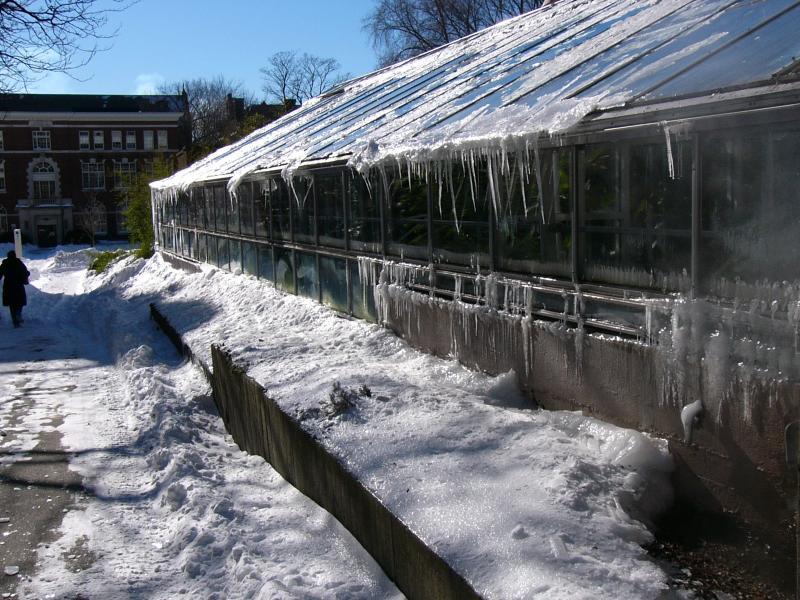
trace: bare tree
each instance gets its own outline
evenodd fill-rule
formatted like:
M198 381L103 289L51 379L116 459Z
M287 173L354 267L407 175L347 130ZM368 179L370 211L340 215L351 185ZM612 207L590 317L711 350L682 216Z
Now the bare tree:
M525 13L544 4L543 0L378 0L376 7L363 21L363 29L369 34L381 64L386 65L430 50L482 29L507 18Z
M293 99L301 103L320 94L347 79L349 75L341 72L341 65L336 59L320 57L306 53L300 54L296 51L282 51L272 55L269 59L268 65L260 69L264 81L263 90L269 99L285 104L289 100Z
M0 93L23 89L49 72L69 72L86 65L100 48L101 41L110 39L117 31L107 31L109 15L127 8L133 0L0 0Z
M296 68L297 55L297 51L282 51L274 54L269 58L267 66L261 68L260 71L264 80L263 90L270 99L276 100L283 104L291 98L292 92L291 90Z
M160 93L179 95L186 91L192 125L192 143L199 146L215 147L237 127L235 98L243 98L245 103L252 103L251 99L241 83L219 75L211 79L201 78L167 83L159 86Z
M107 214L106 207L97 199L97 195L93 193L88 193L85 205L82 212L76 214L77 226L86 233L90 240L90 246L96 246L96 237L98 233L105 233L107 229Z

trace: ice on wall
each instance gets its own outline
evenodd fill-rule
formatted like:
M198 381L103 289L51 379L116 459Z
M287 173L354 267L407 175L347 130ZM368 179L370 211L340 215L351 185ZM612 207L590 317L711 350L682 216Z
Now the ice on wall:
M676 295L667 298L639 299L646 316L639 342L654 345L661 384L659 400L662 405L675 407L680 413L686 440L690 441L700 419L716 425L732 419L752 424L756 402L766 402L770 407L791 397L790 382L800 377L797 343L800 320L800 302L788 284L784 286L766 285L760 287L757 298L743 304L740 300L724 302ZM526 369L530 369L533 341L531 330L534 323L560 335L570 335L574 341L576 362L574 376L580 381L586 318L585 294L578 285L574 291L562 291L563 303L560 320L543 321L540 300L544 292L555 298L556 290L494 274L458 275L451 301L435 295L435 267L360 256L359 269L364 291L373 295L379 324L400 316L407 331L422 333L421 306L435 304L451 312L450 348L454 358L460 359L462 340L470 339L470 330L479 331L482 320L492 315L501 317L506 324L502 340L488 339L489 351L510 345L521 348ZM468 299L463 295L463 282L470 279L472 293ZM551 308L548 312L550 320L556 314ZM614 322L614 316L609 314L608 323Z

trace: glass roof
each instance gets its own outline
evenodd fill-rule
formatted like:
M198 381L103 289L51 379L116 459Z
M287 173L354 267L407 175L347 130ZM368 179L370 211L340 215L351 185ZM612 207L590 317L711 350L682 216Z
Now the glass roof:
M197 181L231 177L231 187L255 170L284 169L286 174L312 161L341 159L362 170L386 161L427 162L455 154L526 143L542 134L557 134L578 126L587 115L623 107L764 85L776 81L776 75L797 69L800 52L800 0L561 0L555 4L514 18L425 54L344 83L334 91L311 100L292 113L159 183L153 188L184 188Z

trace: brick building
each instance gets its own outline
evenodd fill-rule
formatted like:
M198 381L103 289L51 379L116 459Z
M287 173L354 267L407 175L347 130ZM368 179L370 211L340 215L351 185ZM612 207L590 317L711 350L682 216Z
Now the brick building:
M19 227L30 242L45 246L75 239L91 229L98 238L119 238L127 235L123 213L126 207L125 191L138 173L150 170L156 157L173 158L190 144L190 120L185 96L63 95L37 94L0 94L0 238L5 238L13 228Z

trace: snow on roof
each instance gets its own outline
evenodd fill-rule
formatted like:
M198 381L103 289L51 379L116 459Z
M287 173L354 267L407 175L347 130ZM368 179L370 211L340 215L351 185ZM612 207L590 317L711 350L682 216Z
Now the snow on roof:
M524 147L539 136L567 132L591 113L613 108L777 82L779 77L795 70L800 54L800 2L793 0L565 0L503 22L412 59L351 80L303 104L298 110L151 186L170 193L204 180L225 179L232 192L243 178L259 170L281 170L286 177L309 162L343 160L362 172L379 164L399 160L419 164L473 152Z

